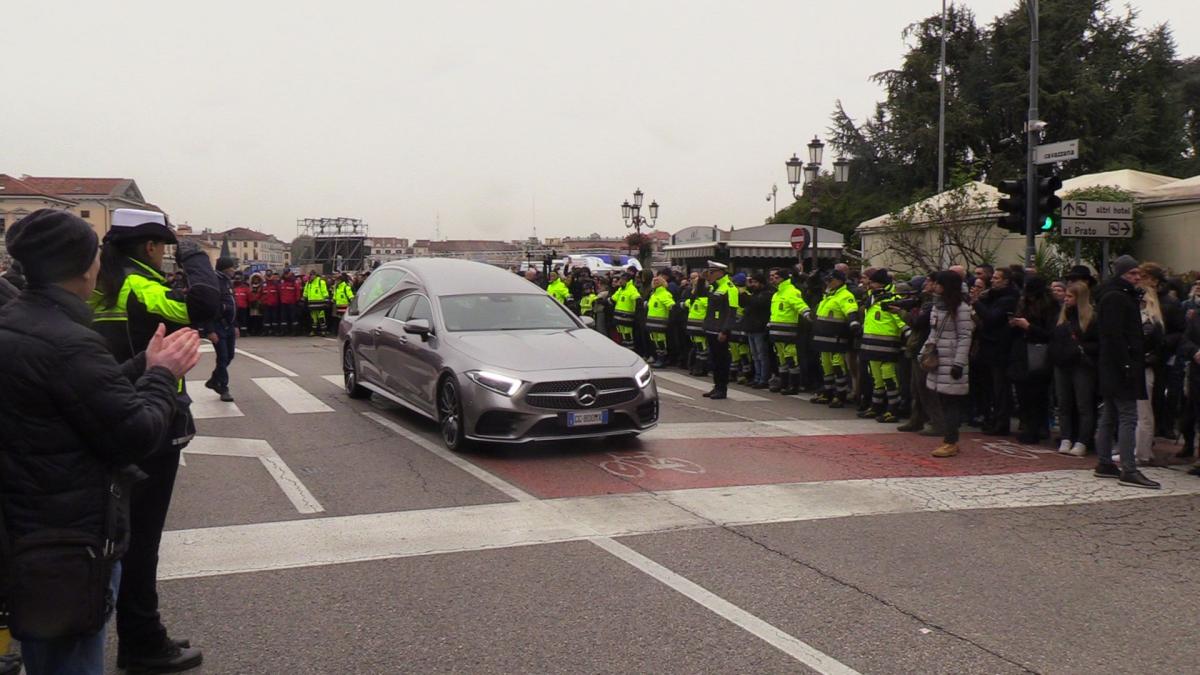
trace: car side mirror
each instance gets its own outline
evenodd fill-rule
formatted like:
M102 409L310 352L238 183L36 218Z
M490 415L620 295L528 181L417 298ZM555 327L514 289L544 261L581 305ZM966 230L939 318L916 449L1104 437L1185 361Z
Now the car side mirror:
M432 327L429 321L425 319L412 319L404 324L404 332L421 336L422 340L427 340L428 336L432 334Z
M584 324L587 328L595 328L595 319L590 316L582 316L581 319Z

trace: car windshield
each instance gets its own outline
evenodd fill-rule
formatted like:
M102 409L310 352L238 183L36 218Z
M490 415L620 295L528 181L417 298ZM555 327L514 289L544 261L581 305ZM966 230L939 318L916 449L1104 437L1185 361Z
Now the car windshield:
M497 293L441 296L439 300L446 329L453 332L464 331L573 329L579 326L558 302L544 294L519 294Z

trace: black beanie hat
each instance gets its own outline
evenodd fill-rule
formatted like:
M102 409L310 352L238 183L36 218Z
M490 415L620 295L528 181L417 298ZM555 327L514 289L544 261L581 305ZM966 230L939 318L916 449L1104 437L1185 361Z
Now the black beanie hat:
M99 239L88 222L66 211L53 209L40 209L30 214L13 225L6 234L6 244L9 254L21 263L26 277L31 284L44 285L80 276L89 270L95 259L99 245Z
M887 269L880 268L874 271L869 279L872 282L886 285L891 283L891 279Z
M216 271L222 271L226 269L232 268L237 266L237 259L226 255L226 257L220 257L217 261L215 268Z

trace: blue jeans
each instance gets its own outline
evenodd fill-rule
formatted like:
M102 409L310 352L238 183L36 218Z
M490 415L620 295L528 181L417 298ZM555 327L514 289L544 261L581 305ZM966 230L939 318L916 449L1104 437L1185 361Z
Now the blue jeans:
M754 370L754 383L765 384L768 382L769 366L771 355L766 333L748 333L748 339Z
M31 640L21 642L21 653L27 675L103 675L105 666L104 651L107 630L103 628L96 633L89 636L57 639L53 640ZM114 606L120 584L121 572L121 564L118 560L114 565L109 584L110 597Z
M1111 465L1113 438L1115 433L1117 439L1122 471L1132 471L1136 470L1135 451L1135 433L1137 422L1137 400L1117 400L1105 396L1099 419L1096 440L1098 458L1100 465Z
M222 327L215 330L219 341L213 346L216 359L216 366L212 374L211 378L220 391L227 389L229 384L229 377L227 369L235 355L236 335L233 327Z

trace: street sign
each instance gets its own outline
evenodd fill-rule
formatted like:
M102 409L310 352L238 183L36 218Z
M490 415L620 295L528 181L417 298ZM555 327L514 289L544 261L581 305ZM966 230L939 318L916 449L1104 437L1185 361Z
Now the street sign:
M1079 145L1079 139L1073 139L1061 142L1035 146L1034 151L1034 163L1040 165L1075 159L1078 159Z
M793 229L790 237L791 247L795 250L800 251L808 248L809 238L808 230L800 227Z
M1081 219L1063 218L1061 232L1063 237L1082 238L1130 238L1133 234L1132 220L1115 220Z
M1131 221L1133 216L1133 204L1128 202L1085 201L1076 200L1064 200L1060 210L1064 219L1118 220Z

